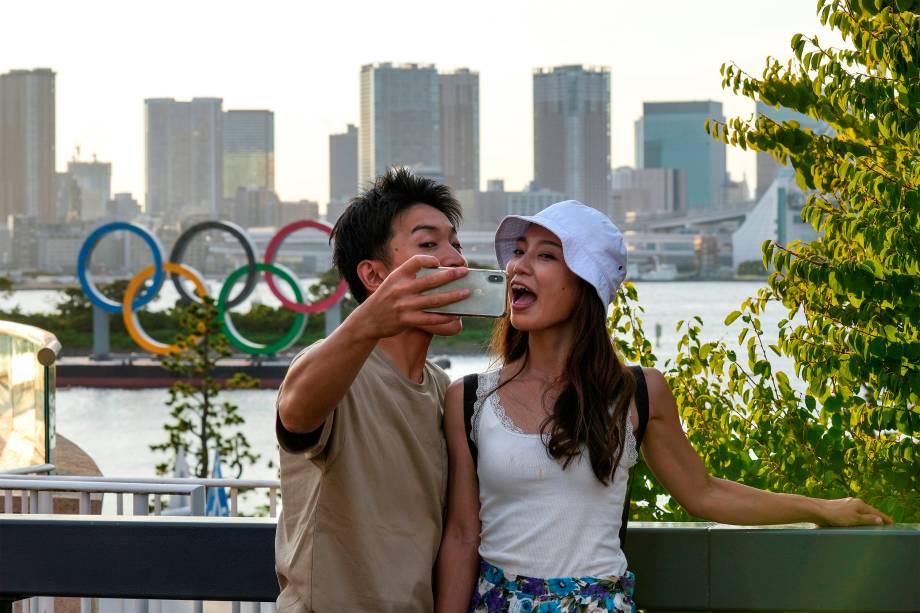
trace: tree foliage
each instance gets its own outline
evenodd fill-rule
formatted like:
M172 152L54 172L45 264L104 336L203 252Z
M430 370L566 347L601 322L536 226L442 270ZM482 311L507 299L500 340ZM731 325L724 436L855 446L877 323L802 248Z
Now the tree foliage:
M728 144L764 151L795 170L797 183L809 193L802 215L820 237L809 243L763 244L763 265L773 264L767 286L726 317L726 325L740 318L744 325L738 339L740 354L721 341L705 341L699 318L680 323L679 355L661 367L669 380L689 437L713 474L767 489L825 497L859 496L889 513L898 521L920 521L920 475L915 458L920 428L920 71L920 2L913 0L822 0L817 4L820 22L840 32L847 45L843 48L824 47L816 36L795 35L791 43L794 58L785 64L769 58L760 79L732 64L722 65L723 87L770 105L783 106L826 123L832 130L819 135L793 121L777 122L765 116L707 123L706 130ZM635 289L626 285L609 323L625 359L656 365L656 360L642 334ZM645 471L645 488L635 495L634 517L679 520L687 516L674 501L658 504L663 491ZM759 316L770 301L779 301L789 313L776 332L778 343L768 344ZM772 355L788 356L794 363L795 373L775 372L768 357Z
M230 355L229 345L217 320L217 309L212 299L206 297L202 303L193 303L183 308L179 321L181 331L176 340L178 351L164 358L163 366L181 377L169 390L170 421L163 425L168 437L164 442L149 446L152 450L170 453L172 458L156 466L157 473L163 475L174 469L175 457L181 447L189 452L195 477L208 477L211 471L209 450L219 449L221 457L234 471L238 479L245 467L255 464L258 460L242 430L245 421L234 404L217 399L222 389L251 389L259 386L259 380L239 372L223 383L213 376L217 361Z

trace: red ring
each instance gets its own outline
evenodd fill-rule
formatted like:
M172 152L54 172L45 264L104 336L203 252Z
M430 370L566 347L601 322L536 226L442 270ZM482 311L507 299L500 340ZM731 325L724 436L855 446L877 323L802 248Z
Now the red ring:
M347 284L343 278L332 295L316 303L296 303L286 298L275 284L273 275L269 272L265 272L264 277L272 294L288 309L300 313L315 313L325 311L339 301L347 290ZM264 260L265 264L273 264L277 252L285 238L292 233L301 229L310 228L320 230L331 237L332 227L322 222L307 219L290 223L278 230L269 243L265 251Z

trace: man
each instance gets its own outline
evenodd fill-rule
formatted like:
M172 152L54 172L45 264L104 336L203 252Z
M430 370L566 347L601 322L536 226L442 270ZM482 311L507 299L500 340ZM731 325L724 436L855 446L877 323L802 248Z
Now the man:
M423 292L463 276L467 273L456 231L462 213L449 188L401 169L390 170L350 204L334 227L334 262L359 305L332 334L295 357L278 393L276 428L281 451L282 508L276 536L276 565L281 591L277 604L279 612L429 611L433 609L432 572L441 535L448 465L441 427L442 402L449 380L444 372L425 358L433 335L456 335L461 329L460 318L423 311L466 298L468 289L423 296ZM454 267L416 280L419 269L439 266Z

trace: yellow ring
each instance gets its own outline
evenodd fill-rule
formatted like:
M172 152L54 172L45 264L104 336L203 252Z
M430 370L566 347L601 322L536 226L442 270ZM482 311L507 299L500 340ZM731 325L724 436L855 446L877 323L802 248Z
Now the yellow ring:
M122 303L122 310L124 326L130 336L140 347L154 354L166 355L180 351L178 346L158 342L149 336L141 327L136 313L132 308L135 294L145 280L154 275L155 267L151 265L137 273L131 280L126 288ZM166 262L163 266L165 272L177 274L189 280L194 284L196 292L200 297L206 297L207 289L200 274L192 268L178 263Z

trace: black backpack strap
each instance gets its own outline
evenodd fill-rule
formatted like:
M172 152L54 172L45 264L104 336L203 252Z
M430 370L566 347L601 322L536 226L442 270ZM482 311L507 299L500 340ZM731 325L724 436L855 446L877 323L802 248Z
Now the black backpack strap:
M648 392L644 373L641 366L629 367L636 381L635 398L639 424L635 434L636 450L638 454L648 421L649 417ZM621 550L624 547L631 503L631 493L634 479L633 471L630 471L624 503L619 536Z
M641 445L649 419L649 407L647 386L643 370L641 366L635 366L630 368L634 375L636 382L635 396L638 418L638 428L635 434L637 453Z
M471 437L472 421L474 410L474 406L477 396L479 374L474 373L463 377L463 395L464 417L465 432L471 456L475 467L477 464L478 449Z

